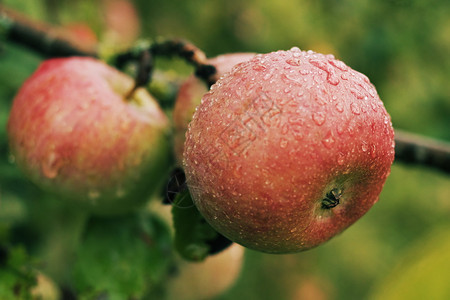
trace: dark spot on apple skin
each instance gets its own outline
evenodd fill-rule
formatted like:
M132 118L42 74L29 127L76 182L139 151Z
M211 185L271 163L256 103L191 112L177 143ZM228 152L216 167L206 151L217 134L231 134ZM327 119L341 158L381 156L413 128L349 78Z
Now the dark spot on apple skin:
M339 201L342 196L342 190L338 188L333 188L332 190L327 193L324 199L322 199L322 203L321 207L324 209L330 209L335 207L341 202Z

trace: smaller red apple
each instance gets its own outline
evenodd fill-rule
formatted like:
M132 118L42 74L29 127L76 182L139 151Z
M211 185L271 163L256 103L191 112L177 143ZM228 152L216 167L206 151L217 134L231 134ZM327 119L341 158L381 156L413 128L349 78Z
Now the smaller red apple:
M174 151L176 160L180 166L182 165L185 136L189 124L195 111L196 107L200 104L202 96L209 90L206 84L195 76L191 75L181 86L178 93L173 112L173 120L175 129L174 138ZM255 53L232 53L222 55L209 59L207 63L216 67L218 77L222 76L238 64L248 60L255 56Z
M166 135L169 123L167 118L154 99L142 88L136 90L130 99L124 98L134 85L133 79L100 61L90 58L73 57L44 61L34 74L24 83L14 100L7 127L11 152L17 164L35 184L64 198L72 199L77 205L86 206L93 212L105 214L127 211L144 201L161 184L168 165L168 145Z

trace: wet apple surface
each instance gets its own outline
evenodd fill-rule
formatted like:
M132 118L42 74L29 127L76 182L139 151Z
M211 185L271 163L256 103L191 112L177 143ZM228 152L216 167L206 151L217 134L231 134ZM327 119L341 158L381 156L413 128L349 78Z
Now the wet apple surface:
M148 199L148 194L157 187L168 164L168 146L166 134L169 124L168 120L154 99L143 89L138 89L130 100L124 97L134 87L132 78L97 60L90 58L75 57L64 59L52 59L44 62L38 69L23 85L14 100L8 124L8 131L11 152L16 162L29 176L34 183L64 198L68 198L96 213L113 213L131 209L138 203Z
M390 119L374 87L364 75L353 70L333 56L301 51L297 47L287 51L281 51L260 55L242 64L220 79L203 98L189 126L184 153L184 165L189 187L196 205L211 225L228 238L250 248L271 253L284 253L306 250L328 240L349 226L362 216L377 200L394 158L394 135Z

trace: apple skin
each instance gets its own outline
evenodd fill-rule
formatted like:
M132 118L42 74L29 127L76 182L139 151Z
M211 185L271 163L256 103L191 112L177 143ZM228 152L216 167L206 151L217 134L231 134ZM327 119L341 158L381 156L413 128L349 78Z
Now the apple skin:
M182 164L185 139L185 135L188 128L188 125L191 120L196 108L200 103L202 97L208 90L206 83L199 79L194 75L190 75L180 87L175 103L173 112L174 134L174 152L177 163L181 166ZM255 53L232 53L228 54L225 54L209 59L207 63L216 67L217 73L217 77L220 77L231 70L234 66L245 61L249 60L257 54Z
M179 259L178 264L178 272L166 282L167 300L185 299L183 300L209 299L216 298L232 287L238 278L243 264L245 248L237 244L233 244L232 246L217 254L207 257L203 262L189 262Z
M219 232L231 240L252 249L270 253L288 253L310 249L328 240L345 229L367 212L378 199L394 158L394 133L390 119L375 89L366 76L353 70L332 56L293 48L288 51L280 51L256 56L251 60L241 64L219 80L203 98L195 113L186 136L184 164L188 185L195 204L208 222Z
M11 153L17 164L35 184L64 198L71 199L74 204L94 213L103 214L114 214L129 211L147 199L150 194L157 189L162 182L169 163L169 147L166 134L169 128L169 121L154 99L142 88L136 90L131 99L125 99L124 95L130 91L134 84L132 78L101 62L92 58L73 57L73 58L50 59L42 63L32 76L25 82L14 99L7 127Z

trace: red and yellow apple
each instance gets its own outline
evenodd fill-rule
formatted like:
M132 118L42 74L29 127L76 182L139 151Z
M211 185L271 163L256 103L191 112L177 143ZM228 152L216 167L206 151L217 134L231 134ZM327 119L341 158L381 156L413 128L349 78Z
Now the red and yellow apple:
M195 204L208 222L218 231L231 240L253 249L271 253L287 253L310 249L328 240L352 224L367 212L378 199L394 158L394 134L390 118L374 87L366 76L352 69L332 56L292 48L288 51L280 51L257 56L239 65L220 79L202 99L189 126L184 151L184 167L189 188Z
M162 182L169 163L168 144L166 135L169 125L168 119L153 98L143 88L137 89L129 99L125 97L134 85L133 79L96 59L75 57L73 58L51 59L43 62L37 70L23 85L14 99L7 127L9 138L10 150L17 164L29 177L37 185L64 198L71 199L76 205L83 206L93 212L103 214L118 213L132 209L145 200Z
M209 90L206 83L202 81L192 74L180 87L175 104L173 112L174 134L174 149L175 157L180 166L181 164L182 166L185 137L189 122L191 121L196 108L200 104L202 96ZM229 71L236 65L240 63L251 59L256 53L231 53L222 55L209 59L207 63L216 67L218 77L222 76Z

